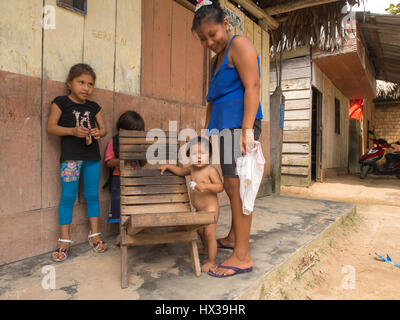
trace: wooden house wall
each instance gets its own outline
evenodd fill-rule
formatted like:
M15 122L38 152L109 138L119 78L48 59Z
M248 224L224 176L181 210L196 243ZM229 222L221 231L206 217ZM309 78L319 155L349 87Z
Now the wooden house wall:
M283 61L282 68L282 88L285 99L285 115L282 154L281 185L308 186L310 183L311 147L311 105L312 99L311 76L311 57L308 55L304 56L291 58ZM272 57L270 67L270 94L272 94L276 88L276 67Z
M349 125L349 100L332 82L319 68L315 63L311 66L313 70L312 85L320 91L323 95L322 112L322 161L321 159L322 178L331 175L335 175L343 173L347 173L348 167ZM335 133L335 98L340 101L340 134Z

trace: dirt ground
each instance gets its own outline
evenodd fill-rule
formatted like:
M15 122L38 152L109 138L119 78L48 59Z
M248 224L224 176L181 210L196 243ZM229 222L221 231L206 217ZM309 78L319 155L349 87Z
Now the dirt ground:
M388 253L394 263L400 263L400 206L361 204L357 201L357 209L355 214L351 216L315 249L308 252L298 261L291 266L279 268L263 285L260 296L261 299L275 299L336 300L340 299L349 300L365 299L370 300L380 299L389 300L400 300L400 269L389 263L384 262L375 255L375 252L385 257ZM385 182L382 180L371 180L363 182L362 189L369 188L370 203L375 194L374 185ZM398 181L393 187L392 193L398 191ZM335 187L338 191L338 179L335 179ZM391 181L387 180L389 190ZM349 179L354 182L354 178Z

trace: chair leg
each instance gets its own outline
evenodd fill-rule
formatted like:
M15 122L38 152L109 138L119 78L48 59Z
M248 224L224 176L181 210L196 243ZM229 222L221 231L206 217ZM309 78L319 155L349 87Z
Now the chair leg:
M123 243L126 237L126 226L122 226L121 229L121 240L120 244L121 256L121 285L122 289L123 289L127 288L129 284L128 281L128 266L127 251L128 247L127 245L123 245Z
M127 246L125 245L121 245L121 286L123 290L129 286L128 279L128 272L127 253Z
M199 277L201 274L201 269L199 256L197 242L196 240L189 242L189 246L191 259L192 260L193 270L196 276Z

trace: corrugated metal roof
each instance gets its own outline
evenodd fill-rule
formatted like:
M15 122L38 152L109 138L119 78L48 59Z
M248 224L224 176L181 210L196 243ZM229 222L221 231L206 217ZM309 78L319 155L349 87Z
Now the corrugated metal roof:
M357 20L357 27L361 36L365 43L371 61L375 69L376 75L376 79L392 82L400 82L400 16L375 14L367 12L357 12L356 16Z

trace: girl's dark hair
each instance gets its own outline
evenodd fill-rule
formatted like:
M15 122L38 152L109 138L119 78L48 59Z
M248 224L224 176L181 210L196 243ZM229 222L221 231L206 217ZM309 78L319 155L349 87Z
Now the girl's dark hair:
M192 139L188 142L186 152L186 156L189 157L190 155L190 148L194 145L201 143L206 144L204 145L208 146L209 154L212 154L212 146L210 140L202 136L198 136L198 137Z
M224 23L225 13L221 6L219 2L219 0L211 0L213 4L211 5L206 5L197 10L194 16L192 27L192 32L198 29L205 20L209 21L210 20L211 20L216 23L220 24Z
M145 129L145 124L143 119L137 112L133 111L127 111L120 116L117 122L117 130L119 131L120 129L129 130L144 131Z
M68 75L66 82L67 83L71 82L74 78L81 76L83 74L87 74L93 77L94 82L96 82L96 74L92 67L90 65L81 63L82 64L76 64L73 66L71 68Z

